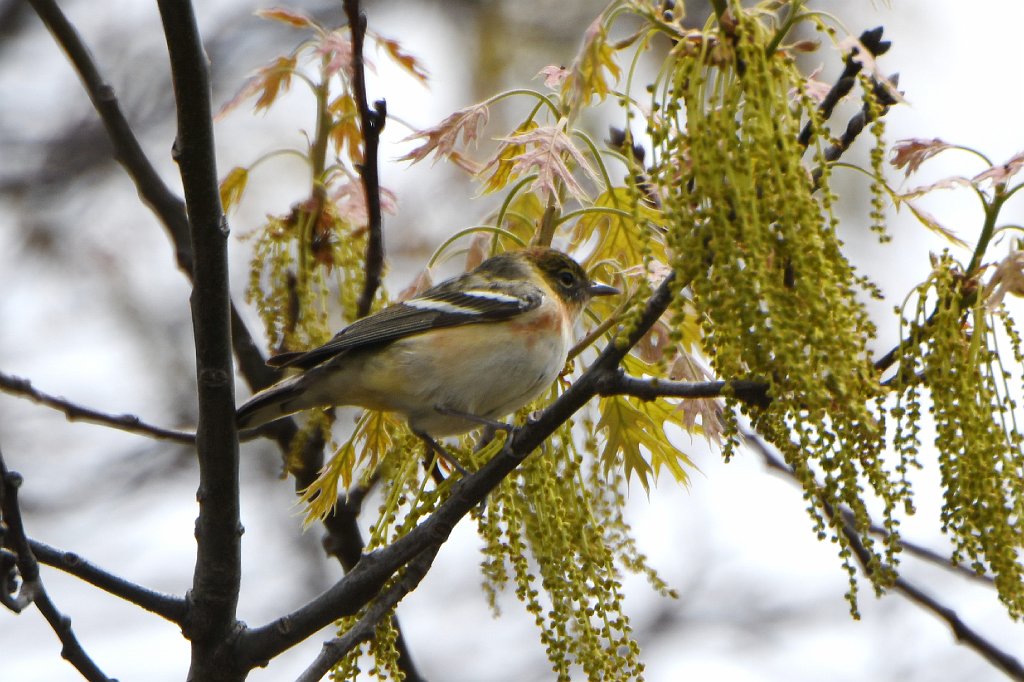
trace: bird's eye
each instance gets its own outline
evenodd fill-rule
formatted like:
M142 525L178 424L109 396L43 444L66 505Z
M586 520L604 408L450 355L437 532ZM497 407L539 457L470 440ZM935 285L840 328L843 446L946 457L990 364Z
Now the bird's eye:
M558 276L558 281L563 287L568 288L575 286L576 282L576 277L574 273L568 270L562 270Z

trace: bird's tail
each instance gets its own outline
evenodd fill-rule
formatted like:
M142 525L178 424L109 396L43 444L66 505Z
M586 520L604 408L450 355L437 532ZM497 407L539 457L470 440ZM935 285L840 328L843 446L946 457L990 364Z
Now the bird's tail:
M303 398L305 392L300 381L301 375L278 383L255 394L238 409L236 415L237 426L242 429L254 428L310 407Z

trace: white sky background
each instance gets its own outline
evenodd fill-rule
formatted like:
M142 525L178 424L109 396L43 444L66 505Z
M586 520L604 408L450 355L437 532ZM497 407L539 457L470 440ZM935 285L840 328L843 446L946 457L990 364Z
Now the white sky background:
M894 595L877 601L864 590L861 623L848 619L844 575L832 546L815 541L798 490L766 472L755 455L743 455L728 465L693 444L699 471L686 491L665 480L648 501L638 488L629 508L643 551L683 597L676 603L656 597L641 580L627 580L627 602L651 681L974 680L1002 679L976 653L956 645L944 624ZM149 373L153 354L178 357L179 383L192 381L186 283L172 263L166 239L121 174L91 177L92 190L55 198L51 213L27 217L17 201L0 202L0 370L32 379L39 388L112 413L132 412L161 425L187 424L195 408L168 403L162 377ZM182 594L191 581L196 476L186 452L99 427L66 423L58 413L0 394L0 443L9 467L24 473L23 500L29 533L154 588ZM945 0L895 1L890 8L862 3L830 3L853 33L881 24L894 46L881 62L885 72L899 71L909 105L894 108L887 116L888 139L937 137L975 147L1000 162L1024 147L1018 30L1024 23L1024 4L1014 0L968 3ZM505 600L502 619L492 620L482 594L473 527L463 523L443 549L423 585L400 606L399 614L417 662L429 680L452 681L550 679L536 630L512 596ZM326 588L338 574L320 555L317 529L300 536L290 484L266 475L276 467L271 451L245 444L243 454L244 587L239 617L259 625ZM181 680L188 667L188 649L176 628L51 570L45 572L46 585L59 608L72 618L79 639L107 674L123 680ZM389 111L417 126L427 126L477 98L466 54L453 50L465 28L431 6L370 8L370 24L424 60L433 78L430 92L383 69L370 94L388 99ZM387 165L382 180L398 194L400 214L388 219L392 290L400 289L447 233L477 223L484 206L468 203L475 190L438 190L453 173L442 167ZM35 30L0 65L0 131L30 140L90 111L83 93L49 36ZM929 271L927 253L944 245L904 214L891 221L896 243L883 247L849 238L856 262L892 295L881 315ZM59 656L59 643L36 611L17 616L0 611L0 680L53 681L80 679ZM1009 621L992 593L906 558L906 574L1005 650L1024 660L1024 628ZM131 70L131 60L148 51L161 69L165 63L155 10L149 3L124 2L119 13L90 18L85 2L68 9L91 44L113 20L147 34L117 59L98 46L102 67L117 63L115 84L123 102L140 102L158 86ZM240 110L218 126L221 172L291 140L309 112L299 100L285 112L257 119ZM266 211L284 211L300 189L303 171L296 165L293 184L281 178L288 166L267 166L256 174L249 200L231 219L236 235L251 229ZM907 525L906 538L946 551L937 531L934 467L920 475L918 517ZM939 220L969 239L981 222L968 192L949 192L924 204ZM249 679L292 679L316 655L323 637L316 637ZM53 222L60 266L27 257L24 242L36 220ZM169 156L172 125L149 128L143 143L170 183L178 185ZM929 162L915 184L982 170L972 161L952 154ZM234 296L241 303L246 245L232 241ZM403 152L391 144L406 132L392 123L381 154L388 159ZM504 74L527 86L544 60ZM27 151L0 160L3 175L32 158ZM576 42L551 50L550 61L570 62ZM252 63L231 65L242 74L273 55L255 49ZM201 28L231 16L219 7L203 14ZM1003 212L1004 222L1023 222L1019 202ZM890 348L897 330L882 326L879 348ZM140 350L139 326L154 332ZM225 98L237 86L219 84ZM170 469L152 462L173 459Z

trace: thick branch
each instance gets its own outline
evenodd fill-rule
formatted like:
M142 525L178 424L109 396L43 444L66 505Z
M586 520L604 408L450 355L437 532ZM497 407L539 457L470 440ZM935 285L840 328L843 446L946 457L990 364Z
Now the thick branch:
M69 58L104 125L114 148L115 158L120 162L135 185L143 201L164 225L174 244L177 264L192 279L194 259L184 202L167 187L143 152L119 104L113 89L104 79L84 42L54 0L28 0L33 8ZM280 372L265 365L264 357L234 305L231 305L231 338L241 373L253 390L264 388L280 378ZM374 225L380 226L379 191L376 187L376 141L384 120L383 102L376 113L379 122L376 128L363 124L368 139L367 158L373 158L373 189L368 190L370 215L378 217L371 221L371 239L368 264L366 310L378 285L382 268L383 252L379 226L374 237ZM332 517L325 520L331 547L363 547L357 528L349 516ZM314 477L296 474L296 486L302 490L313 480L323 458L323 443L314 438L303 454L303 469ZM285 428L274 434L274 438L285 452L290 447L291 439L298 430L293 420L287 420ZM406 666L407 678L419 679L411 665ZM369 152L369 134L374 134L372 157ZM365 111L365 88L361 100ZM353 563L352 550L345 551Z
M137 416L128 414L112 415L78 405L60 397L50 395L34 388L29 380L0 372L0 390L15 395L24 397L36 403L44 405L64 413L69 421L79 420L103 425L131 433L139 434L162 440L167 440L184 444L194 444L196 434L163 428L145 423Z
M61 550L41 542L29 539L29 546L39 562L63 571L99 588L112 595L139 606L168 620L179 625L183 623L186 615L187 605L183 598L158 592L129 581L96 566L75 553Z
M358 314L361 318L369 313L376 292L380 285L384 263L384 253L378 163L379 136L386 122L386 106L384 100L378 100L371 111L367 100L363 48L367 23L365 14L361 13L359 0L343 0L344 9L350 25L352 37L352 58L354 97L359 113L364 153L363 161L359 169L364 189L368 219L368 238L365 262L365 279L364 288L358 303Z
M440 548L440 543L422 553L415 559L409 563L402 578L373 601L362 618L341 636L325 643L322 651L309 667L297 678L297 682L316 682L324 677L338 662L358 645L373 638L377 626L407 594L416 588L425 576Z
M24 529L17 493L23 479L20 475L7 469L2 453L0 453L0 539L4 548L9 548L15 554L15 564L22 581L21 589L13 602L16 612L34 602L62 643L61 656L75 667L82 676L91 682L111 682L108 678L83 649L71 626L71 619L60 612L50 598L42 582L37 561L33 553ZM5 586L3 597L5 605L12 606L8 599Z
M238 450L235 417L226 239L229 234L220 203L214 149L208 68L191 3L172 0L157 1L167 42L178 117L177 135L174 147L183 182L194 258L194 287L191 299L196 350L199 417L196 440L199 469L199 516L196 524L197 556L189 612L184 631L193 642L191 680L241 680L231 665L224 644L236 627L236 611L240 582L240 536Z

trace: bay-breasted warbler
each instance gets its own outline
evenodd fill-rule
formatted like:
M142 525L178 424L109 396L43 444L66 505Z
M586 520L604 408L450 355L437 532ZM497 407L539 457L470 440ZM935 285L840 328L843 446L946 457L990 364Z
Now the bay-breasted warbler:
M323 346L304 352L284 352L267 361L272 365L304 370L255 394L237 411L238 426L252 428L299 411L315 407L350 405L401 414L416 434L431 444L431 438L464 433L506 416L538 397L562 371L573 342L573 326L591 297L619 293L612 287L591 282L583 268L566 254L553 249L537 247L503 253L486 260L475 269L441 283L408 300L387 307L348 326Z

